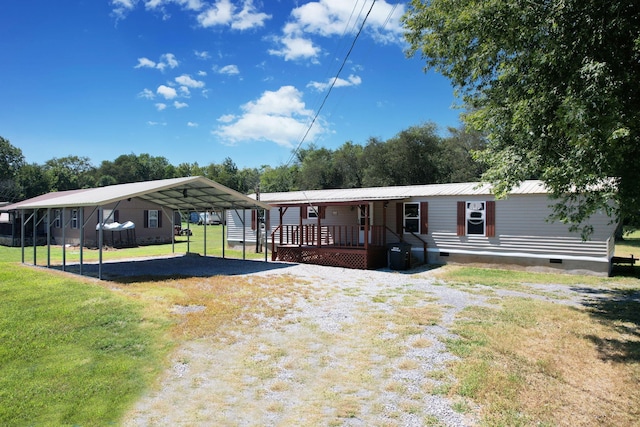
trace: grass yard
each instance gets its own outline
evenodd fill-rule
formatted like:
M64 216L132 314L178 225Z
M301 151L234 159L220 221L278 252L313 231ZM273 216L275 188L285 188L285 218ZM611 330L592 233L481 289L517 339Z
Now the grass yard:
M461 359L451 365L456 379L446 389L447 394L461 399L467 405L480 403L483 426L640 426L640 280L633 277L600 278L596 277L544 274L462 267L447 267L439 276L453 287L457 284L470 292L482 292L490 296L492 291L500 289L522 293L508 297L493 298L493 306L472 306L461 312L452 331L459 337L447 341L447 347ZM554 289L588 288L594 297L581 306L545 302L544 296L553 297L553 291L542 291L532 284L559 284Z
M171 279L129 283L104 282L20 266L20 248L0 248L0 425L117 425L145 391L156 387L162 372L169 368L169 354L183 342L214 338L222 350L257 329L263 319L283 319L293 299L319 303L310 291L323 288L323 283L310 283L308 289L295 278L288 276L257 280L240 276ZM444 286L481 298L487 303L471 305L460 312L450 330L458 337L445 339L448 350L459 357L445 372L432 373L445 383L422 392L449 396L458 412L474 412L478 404L482 426L627 426L640 425L640 281L637 274L609 278L548 274L449 266L427 274L436 274ZM358 352L397 362L399 371L415 370L414 361L402 358L402 347L378 334L394 322L397 340L440 322L448 306L411 291L412 276L406 276L405 296L394 315L361 318L362 323L340 330L340 342L358 342ZM323 394L315 407L334 404L342 421L355 417L364 399L358 391L376 392L377 384L366 366L374 357L350 360L352 370L340 377L353 399ZM294 347L261 347L261 343L248 341L248 356L269 348L273 360L283 359L282 351L300 356L294 360L305 360L319 336L317 330ZM271 378L279 367L247 356L248 371L262 381L273 380L272 391L284 393L291 384ZM171 254L171 244L105 251L105 259ZM218 226L208 227L207 255L218 255L222 245ZM633 235L616 248L621 257L640 248L640 235ZM202 253L204 241L199 226L194 226L189 251ZM372 298L369 310L400 295L390 289ZM414 393L401 412L420 413L421 393ZM581 304L570 302L577 289L591 299ZM383 392L403 390L401 383L388 380ZM46 248L37 248L38 266L46 263ZM411 343L412 348L429 347L429 340L424 337ZM52 253L52 263L60 263L63 254L58 246ZM77 248L67 249L67 263L77 258ZM85 261L97 260L97 251L85 251ZM285 403L271 408L271 413L285 412ZM175 252L187 252L183 236ZM439 425L436 418L424 418L424 425ZM242 257L242 252L226 251L226 256ZM262 258L247 248L246 257ZM239 370L239 385L248 376ZM318 409L318 426L325 415ZM31 248L27 249L26 263L30 263ZM369 409L382 412L384 404ZM264 304L267 297L279 304ZM219 400L220 408L225 409L226 400ZM322 334L331 344L332 334Z
M40 271L6 262L0 262L0 344L0 425L72 425L95 426L116 423L130 405L164 368L163 360L172 346L167 334L170 320L158 313L149 313L145 305L92 283L52 272Z

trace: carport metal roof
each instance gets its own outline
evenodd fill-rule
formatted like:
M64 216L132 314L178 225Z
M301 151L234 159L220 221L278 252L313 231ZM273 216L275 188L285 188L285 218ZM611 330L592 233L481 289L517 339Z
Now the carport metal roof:
M270 205L251 198L220 184L200 176L121 184L96 188L53 192L0 208L3 212L33 210L34 235L35 234L36 214L38 209L95 207L99 212L99 221L102 221L102 210L104 206L132 198L140 198L157 204L165 208L176 210L193 210L204 211L212 209L217 210L242 209L270 209ZM99 227L99 260L98 279L102 278L103 227ZM83 258L82 251L84 244L84 232L80 234L80 274L82 275ZM47 243L47 266L50 267L50 243ZM24 229L22 235L22 261L24 264ZM34 266L36 263L36 241L34 237ZM63 271L65 266L65 245L63 245ZM82 231L87 227L81 215ZM23 230L25 221L24 214L21 218ZM206 226L205 228L205 252L206 256ZM267 257L265 249L265 262Z
M246 196L236 191L201 176L189 177L121 184L89 189L73 190L50 193L3 207L3 211L26 209L57 208L92 206L102 206L135 197L149 201L171 209L180 210L235 209L270 209L269 205Z

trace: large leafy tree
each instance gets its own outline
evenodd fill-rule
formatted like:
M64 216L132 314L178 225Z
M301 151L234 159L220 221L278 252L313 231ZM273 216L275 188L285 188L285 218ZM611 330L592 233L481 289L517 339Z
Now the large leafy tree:
M24 157L21 150L10 143L10 141L0 136L0 197L1 201L13 201L17 199L19 195L19 188L16 178L19 170L24 164Z
M496 194L503 197L516 184L530 177L542 178L557 199L555 218L568 222L588 235L591 230L585 221L597 209L628 216L640 211L640 171L637 161L640 156L640 4L636 1L576 0L412 0L403 21L410 55L420 54L425 61L427 69L433 69L450 78L469 111L466 120L488 136L489 144L482 157L490 167L483 177L495 184ZM608 202L612 199L617 202L612 209Z

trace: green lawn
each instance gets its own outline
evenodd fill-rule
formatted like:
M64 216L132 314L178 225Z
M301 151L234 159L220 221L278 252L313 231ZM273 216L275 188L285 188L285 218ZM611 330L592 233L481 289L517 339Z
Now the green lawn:
M164 367L163 363L171 341L165 336L169 326L168 319L146 313L143 305L91 282L45 271L39 271L6 261L6 256L0 264L0 344L0 425L69 425L96 426L116 423L124 412Z

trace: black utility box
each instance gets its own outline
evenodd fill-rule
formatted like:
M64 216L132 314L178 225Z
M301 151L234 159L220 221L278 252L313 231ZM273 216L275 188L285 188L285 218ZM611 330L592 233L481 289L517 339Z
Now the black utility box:
M389 268L395 270L406 270L410 268L411 250L411 245L405 242L397 242L399 243L389 244Z

